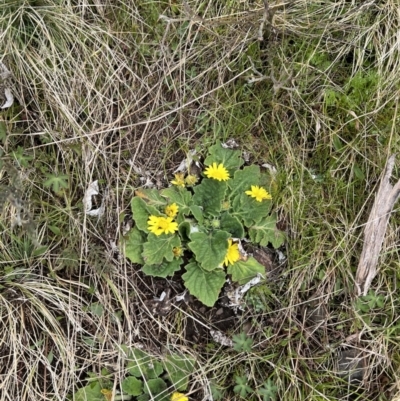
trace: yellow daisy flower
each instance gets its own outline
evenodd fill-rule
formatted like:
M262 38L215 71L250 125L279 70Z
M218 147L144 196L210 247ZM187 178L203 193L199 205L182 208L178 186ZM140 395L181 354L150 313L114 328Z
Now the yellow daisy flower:
M240 254L239 250L238 245L237 243L232 244L232 239L229 239L228 242L229 245L228 248L223 264L226 266L228 266L228 264L233 264L240 259Z
M170 182L174 185L178 186L185 187L185 183L184 174L182 173L178 173L173 176L175 176L175 180L173 180Z
M179 207L175 204L177 203L174 203L167 206L166 206L165 210L165 214L169 217L174 218L177 214L179 210Z
M178 230L178 225L175 221L174 223L172 217L164 217L150 216L148 222L148 230L158 236L164 233L167 234L169 233L173 233Z
M185 394L177 392L174 392L171 396L170 400L173 401L189 401L189 399Z
M221 162L218 166L215 162L210 166L205 169L204 174L209 178L215 179L219 181L225 181L229 179L229 174L226 168L225 168Z
M262 202L263 199L270 200L272 199L272 197L264 188L257 186L253 186L252 184L251 189L252 190L245 191L246 194L256 199L256 201L261 202Z

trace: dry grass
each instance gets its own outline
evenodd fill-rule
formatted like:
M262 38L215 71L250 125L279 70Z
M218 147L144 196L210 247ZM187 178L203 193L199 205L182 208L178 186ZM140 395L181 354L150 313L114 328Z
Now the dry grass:
M361 235L380 174L389 155L399 150L398 120L399 58L397 33L400 23L396 1L290 1L286 3L270 3L267 11L262 1L170 1L8 1L0 10L0 58L13 73L12 88L17 104L0 115L0 122L7 130L7 137L0 140L5 160L13 163L21 175L21 201L30 202L40 244L40 253L30 237L11 225L15 211L10 205L3 209L0 242L0 400L64 400L74 393L90 370L100 376L103 367L110 371L114 391L127 371L118 345L143 345L159 356L168 347L191 353L201 362L191 383L192 399L206 399L210 380L224 392L223 400L240 398L232 392L233 375L247 375L255 389L269 375L278 387L278 400L389 399L399 390L398 302L397 290L399 211L393 213L381 261L381 271L373 287L374 294L384 296L384 306L361 314L352 295L353 277L361 247ZM146 278L115 249L123 226L129 218L129 202L139 182L138 166L163 184L189 148L203 151L217 139L225 140L233 135L252 155L254 161L267 161L279 168L273 196L289 225L288 265L265 311L249 315L256 347L251 354L237 353L217 345L204 350L184 337L185 329L196 312L176 305L165 319L153 314L145 300L161 293L164 282ZM368 363L364 385L356 390L334 372L335 352L345 347L361 349ZM84 215L81 201L87 185L98 178L105 196L106 213L100 220ZM322 329L313 332L301 311L312 301L328 309ZM50 176L68 175L68 187L57 193L42 183ZM4 167L0 174L2 190L11 184L12 174ZM25 163L13 155L20 146L30 159Z

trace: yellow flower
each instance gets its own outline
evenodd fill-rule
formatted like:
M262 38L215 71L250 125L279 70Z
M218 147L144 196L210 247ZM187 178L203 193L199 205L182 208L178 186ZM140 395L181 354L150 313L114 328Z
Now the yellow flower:
M107 401L111 401L113 397L113 393L112 390L107 389L103 388L102 390L101 388L101 392L104 396Z
M174 255L174 257L179 258L183 253L183 249L180 247L174 247L172 250L172 251Z
M240 254L239 250L238 245L237 243L233 244L231 239L229 239L228 242L228 248L223 264L226 266L228 266L228 264L233 264L240 259Z
M164 233L166 234L170 233L174 233L178 228L178 224L172 221L174 220L170 217L164 217L150 216L148 222L148 230L158 236Z
M165 214L169 217L173 218L177 215L179 208L176 204L177 203L174 203L167 206L166 206L165 210Z
M211 166L207 167L207 168L204 172L207 177L210 178L215 179L219 181L225 181L229 179L229 174L227 170L223 165L222 163L218 165L214 162Z
M253 186L252 184L251 189L252 190L245 191L246 194L256 199L256 201L260 202L264 199L270 200L272 197L264 188L257 186Z
M187 185L191 186L195 184L198 180L198 177L196 175L192 175L190 174L186 177L185 181Z
M172 180L171 183L177 186L179 186L184 187L185 185L184 174L182 173L178 173L173 176L175 176L175 180Z
M177 392L174 392L171 396L170 400L173 401L189 401L189 399L185 394Z

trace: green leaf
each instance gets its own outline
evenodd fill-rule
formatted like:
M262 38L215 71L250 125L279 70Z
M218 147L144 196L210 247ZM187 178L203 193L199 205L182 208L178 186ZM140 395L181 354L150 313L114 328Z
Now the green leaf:
M74 401L104 401L104 396L101 392L101 387L99 382L97 381L96 381L84 387L79 389L74 395L73 398Z
M12 154L16 161L23 167L28 167L30 163L33 159L33 157L26 154L25 155L25 150L22 146L18 146L16 151L13 151ZM47 174L47 176L54 177L53 175ZM67 178L69 177L67 176L63 176ZM58 192L58 189L57 191L54 192Z
M261 395L263 397L263 401L271 401L276 399L277 388L273 383L271 379L269 379L265 382L264 383L262 388L257 389L257 394Z
M253 389L247 385L248 379L249 378L245 377L235 376L235 381L237 384L234 388L234 392L240 395L241 397L246 398L248 394L249 394L253 393Z
M168 204L176 203L179 208L179 214L188 214L191 203L192 197L191 192L185 188L173 186L165 189L161 191L161 196L168 198Z
M243 238L244 236L244 229L238 218L233 216L227 212L226 212L221 215L220 228L225 231L230 233L232 237L237 238Z
M197 262L192 262L185 266L186 271L183 275L184 284L191 294L196 297L204 304L211 307L214 305L225 282L225 272L221 269L217 269L211 272L204 271Z
M258 224L252 225L249 229L249 235L252 242L258 243L262 246L267 246L270 242L274 248L277 248L283 244L285 240L285 234L281 231L276 228L276 222L277 220L275 215L271 215L261 220Z
M187 220L186 220L179 224L178 229L179 234L181 237L183 241L187 241L190 239L191 227L191 222Z
M41 256L46 253L49 248L48 246L41 246L37 248L32 252L32 256L34 257Z
M211 271L217 268L223 261L226 255L228 248L228 240L231 236L227 231L216 231L208 234L199 232L190 234L192 240L187 246L194 252L196 260L201 264L201 267L208 271Z
M50 231L52 231L55 235L60 236L61 234L61 229L54 225L49 225L46 227L48 227Z
M245 166L242 170L237 170L234 174L233 179L228 181L228 185L231 190L229 196L232 201L238 194L243 193L248 190L250 190L252 185L259 185L260 177L260 169L257 165Z
M168 378L171 382L177 391L186 391L188 386L189 382L190 375L194 372L195 364L195 359L191 357L174 353L170 353L166 358L164 363L164 367L168 375Z
M7 135L7 127L5 122L4 121L0 121L0 140L3 141L6 139Z
M166 278L168 276L173 276L174 272L180 270L180 266L183 262L183 258L178 258L180 259L175 259L170 262L165 261L160 264L156 265L151 265L145 264L142 269L143 273L150 276Z
M264 200L261 202L259 202L244 193L242 193L236 197L233 201L233 208L234 212L231 214L244 221L244 225L248 227L256 223L260 222L262 218L268 216L271 206L271 200Z
M210 147L209 150L210 155L205 159L204 164L207 166L212 165L214 162L218 164L222 163L229 172L231 177L236 170L238 170L241 165L243 165L244 161L241 156L241 151L237 150L233 150L222 147L219 141L217 144Z
M144 392L152 397L152 400L157 401L165 401L169 400L169 395L167 391L166 391L168 387L164 380L160 378L155 378L147 381L145 386L144 387Z
M201 183L194 188L193 202L197 205L203 208L203 213L215 216L218 216L222 206L222 202L224 199L227 188L226 182L222 182L212 179L204 178Z
M104 312L104 308L101 303L97 302L93 302L95 303L91 303L85 310L85 311L89 311L93 314L99 317L103 316Z
M162 364L154 358L141 350L135 348L131 350L131 357L127 365L127 369L130 375L137 377L143 377L146 379L150 379L159 377L162 374L163 370Z
M145 239L141 231L135 226L128 234L129 235L120 242L124 250L126 256L132 263L145 264L142 256L143 250L143 246Z
M190 210L193 216L199 224L202 224L204 220L203 214L203 210L200 206L196 205L191 205Z
M123 380L121 384L122 386L122 391L128 395L137 396L141 395L143 392L143 382L134 377L130 376Z
M60 190L64 188L68 188L68 175L62 175L46 174L47 180L42 184L47 188L51 188L56 193L60 192Z
M135 191L135 196L140 198L144 200L147 205L159 208L165 206L168 202L160 195L159 190L152 188L150 189L140 189Z
M148 242L145 243L143 247L143 259L147 265L151 265L162 264L164 257L169 263L174 259L173 248L175 247L179 247L181 244L180 238L176 235L160 234L162 235L157 236L151 233L148 237Z
M238 335L234 335L233 337L233 341L234 345L233 346L236 351L241 352L251 352L253 343L253 339L247 336L246 333L242 332Z
M253 278L259 273L265 276L265 267L258 262L255 258L249 257L246 261L240 260L228 266L227 273L232 275L232 281L237 282L241 285L245 284Z
M134 197L131 202L131 207L133 218L135 222L137 227L142 231L148 233L148 226L147 222L150 215L159 216L161 215L159 211L155 208L146 204L144 200L139 197Z

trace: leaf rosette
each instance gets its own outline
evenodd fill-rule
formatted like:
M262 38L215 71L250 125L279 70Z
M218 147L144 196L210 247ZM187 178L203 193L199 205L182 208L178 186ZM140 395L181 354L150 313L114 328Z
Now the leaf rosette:
M230 275L233 281L243 285L257 275L265 273L265 267L252 258L244 254L241 240L260 246L272 245L276 249L285 242L285 234L276 228L277 214L271 213L272 197L266 186L269 180L266 174L261 172L257 165L244 166L244 161L239 150L226 149L218 143L209 149L209 154L204 161L205 167L202 178L190 176L186 178L182 172L171 181L172 186L161 190L151 189L141 189L136 192L131 204L133 218L135 225L121 242L126 257L133 262L143 266L142 270L145 274L164 278L172 275L184 266L185 272L182 276L184 284L191 294L208 306L214 305L226 280L226 274Z

